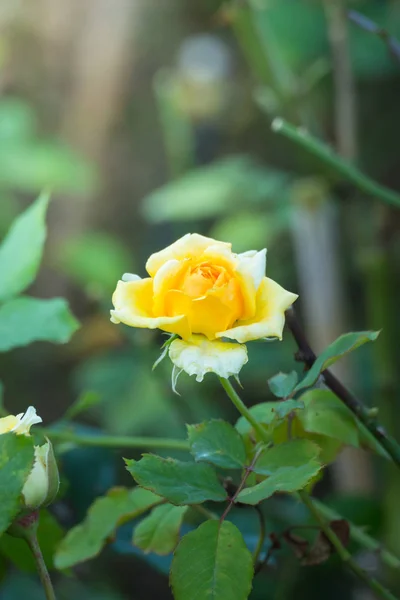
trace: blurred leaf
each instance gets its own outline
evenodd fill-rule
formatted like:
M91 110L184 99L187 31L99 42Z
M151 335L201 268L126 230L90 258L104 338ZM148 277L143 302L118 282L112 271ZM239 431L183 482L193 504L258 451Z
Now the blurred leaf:
M0 105L0 145L5 144L16 144L32 138L36 128L36 119L32 108L25 102L17 98L8 97L1 100Z
M298 380L297 372L293 371L288 374L280 372L268 380L268 384L271 391L276 397L281 398L287 398L293 391L295 387Z
M101 397L98 393L91 391L87 391L78 397L76 401L65 411L64 419L71 420L81 413L96 405L101 401Z
M165 435L166 428L174 435L181 435L183 431L183 423L177 407L173 402L163 379L152 374L151 365L154 360L154 352L139 343L128 351L92 357L80 364L75 374L76 387L79 393L89 389L101 395L103 402L93 409L103 427L111 433L120 435L144 433L151 431L152 435ZM142 402L145 397L147 402Z
M269 476L279 471L300 467L306 464L314 462L316 468L321 466L317 460L320 453L320 448L314 442L304 439L293 439L265 450L258 459L253 469L256 473Z
M357 423L352 413L330 390L314 389L307 392L301 396L301 400L304 402L305 410L298 413L297 416L306 432L314 433L331 437L336 439L345 444L358 446L359 434Z
M144 216L151 222L156 223L171 220L197 220L203 218L211 218L232 210L234 206L255 202L280 199L288 177L281 173L266 170L253 164L248 157L231 157L210 166L199 168L178 179L171 182L154 192L144 200L143 209Z
M242 252L246 251L250 248L255 248L270 247L289 225L289 214L285 205L267 213L235 211L232 215L230 210L227 216L217 222L210 232L210 236L218 240L230 242L236 252Z
M144 518L135 528L133 538L133 543L146 553L153 552L160 555L166 555L171 553L174 549L178 542L180 529L187 507L180 507L169 504L164 504L153 509L150 515Z
M43 194L15 220L6 237L0 246L0 300L7 299L21 292L32 283L36 276L42 257L46 234L45 216L49 201L49 194Z
M46 341L58 343L66 343L79 326L77 321L71 313L65 300L61 298L44 300L27 297L20 297L9 301L0 307L0 351L7 351L13 348L27 345L35 341Z
M54 564L59 569L64 569L96 556L119 525L138 516L153 506L161 502L161 498L146 490L137 487L130 490L122 488L112 488L107 495L96 500L89 510L84 522L71 529L59 545L54 558Z
M219 467L229 469L240 469L245 465L246 459L246 450L242 439L238 432L228 423L222 420L213 420L196 425L187 425L188 436L191 452L196 461L203 461L211 463Z
M289 400L260 403L250 408L250 411L252 415L257 421L266 425L276 425L284 419L290 412L300 410L304 408L304 404L301 400L287 399ZM244 417L240 417L235 426L239 433L243 435L249 433L252 429L252 427Z
M44 188L50 188L56 191L62 191L74 193L88 193L93 191L95 187L95 175L93 169L86 164L83 158L77 156L65 146L49 142L32 142L28 143L0 146L0 186L14 188L21 191L32 192L38 192Z
M24 485L33 465L34 457L34 451L32 438L24 435L17 435L13 433L0 434L0 535L7 529L15 517L21 509L20 496Z
M350 352L369 341L373 341L377 339L380 331L365 331L363 332L353 332L342 335L326 348L318 357L301 382L295 387L294 392L297 392L302 389L314 385L322 372Z
M44 558L46 564L49 569L53 569L53 557L56 546L64 536L64 531L50 512L46 510L42 510L40 514L39 524L37 533L39 542ZM16 566L21 570L31 572L36 572L36 566L30 550L24 540L5 534L0 539L0 554L6 557Z
M175 553L171 569L171 585L175 600L246 600L250 594L253 574L253 563L251 554L246 546L241 533L231 522L225 521L221 524L217 521L208 521L183 537Z
M201 503L208 500L217 501L225 501L227 493L219 482L216 473L210 465L199 463L185 462L172 459L166 459L150 454L144 454L140 461L126 460L127 468L138 484L152 491L165 498L172 503L177 505Z
M132 270L132 256L119 240L106 233L100 231L87 233L77 238L70 238L60 248L56 262L63 271L77 283L85 288L92 288L103 295L109 295L114 291L117 282L128 268Z

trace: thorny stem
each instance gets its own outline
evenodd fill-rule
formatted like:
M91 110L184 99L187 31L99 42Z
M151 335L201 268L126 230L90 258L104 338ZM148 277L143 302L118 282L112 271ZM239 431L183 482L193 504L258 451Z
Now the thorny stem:
M47 600L56 600L56 598L53 586L37 539L36 532L35 534L30 535L25 538L30 548L35 561L36 566Z
M222 523L230 511L232 507L235 503L238 496L244 487L249 476L253 470L254 466L260 455L264 449L264 447L260 447L256 452L254 456L250 465L244 468L244 474L240 483L234 494L228 501L228 505L223 513L220 518L220 523Z
M344 546L319 511L311 498L305 490L299 491L299 495L304 504L305 504L327 538L334 548L341 559L348 567L357 576L371 589L381 598L385 600L397 600L395 596L359 566L357 562L354 561L351 555Z
M351 411L363 424L370 432L380 445L391 457L397 466L400 467L400 447L396 440L387 434L385 430L371 413L352 392L345 387L329 370L325 370L322 375L326 384L331 390ZM286 322L299 348L299 358L309 369L313 365L317 357L311 348L295 314L294 310L291 307L286 313Z
M356 187L367 195L374 197L389 205L400 207L400 195L369 178L347 161L338 156L331 148L312 136L303 129L294 126L281 118L275 118L271 126L273 131L282 135L318 158L335 171L343 178L349 181Z
M354 10L348 12L348 19L365 31L376 35L382 39L386 44L392 57L398 62L400 63L400 44L394 37L389 34L387 30L379 26L368 18Z

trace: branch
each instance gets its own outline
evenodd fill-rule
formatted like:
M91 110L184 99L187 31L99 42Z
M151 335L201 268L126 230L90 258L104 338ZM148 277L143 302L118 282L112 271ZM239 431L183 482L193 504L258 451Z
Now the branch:
M316 507L314 502L305 490L299 491L299 495L304 504L305 504L327 538L342 560L348 567L357 576L371 589L381 598L385 600L396 600L395 596L374 578L371 576L355 561L334 532Z
M80 446L119 448L152 448L176 450L185 451L189 451L189 445L187 441L178 439L168 438L137 437L125 436L97 435L80 435L68 430L59 431L51 429L38 428L35 430L49 437L53 441L68 442Z
M386 44L391 55L396 61L400 63L400 43L394 37L389 34L387 30L379 26L368 18L354 10L348 12L349 20L365 31L373 34L381 38Z
M392 568L399 569L400 567L400 559L390 551L382 547L381 543L369 535L361 528L355 525L346 518L350 528L350 538L355 542L364 548L376 553L386 565ZM314 498L313 503L324 517L330 521L343 519L344 517L320 501Z
M281 134L299 146L318 158L324 163L335 171L343 178L349 181L356 187L367 195L377 198L383 202L390 205L400 207L400 195L397 193L376 182L365 175L355 167L338 156L331 148L312 136L302 128L297 128L281 118L275 118L272 123L271 127L274 132Z
M326 385L351 411L363 424L370 432L380 445L391 457L397 466L400 467L400 447L396 440L387 434L385 430L370 413L370 412L353 393L344 386L329 370L325 370L322 374ZM299 358L309 369L313 365L317 357L311 348L297 318L292 308L286 312L286 323L295 339L299 349Z

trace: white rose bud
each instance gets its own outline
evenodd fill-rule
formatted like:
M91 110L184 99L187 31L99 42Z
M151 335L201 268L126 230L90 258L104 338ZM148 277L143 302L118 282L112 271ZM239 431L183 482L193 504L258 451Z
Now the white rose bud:
M35 446L35 455L33 467L23 487L22 494L25 507L33 510L51 503L57 495L59 487L59 477L58 470L51 442L47 439L46 443L40 446ZM26 412L15 416L11 415L0 419L0 434L12 432L18 435L30 435L30 427L35 424L42 422L42 419L37 415L34 407L29 407Z

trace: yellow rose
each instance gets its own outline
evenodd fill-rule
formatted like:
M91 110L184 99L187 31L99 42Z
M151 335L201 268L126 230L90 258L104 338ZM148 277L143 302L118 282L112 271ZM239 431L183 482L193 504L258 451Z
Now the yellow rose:
M145 267L151 277L142 279L135 275L126 275L119 281L113 296L114 309L111 313L111 320L115 323L121 322L133 327L158 328L170 333L177 334L187 345L180 343L178 354L176 342L171 342L170 355L175 365L179 364L179 368L197 375L198 380L202 379L204 372L214 371L223 376L229 376L247 361L246 347L220 342L221 338L228 338L241 343L266 337L281 338L284 324L284 312L296 300L297 295L287 291L271 279L265 277L266 251L251 251L240 254L233 253L229 244L196 234L187 234L165 249L150 256ZM206 369L194 369L193 357L206 356L218 356L218 361L208 361ZM222 363L220 354L226 351L232 358L235 349L235 366L214 368L216 362ZM191 354L182 357L190 349ZM237 360L240 352L242 360Z
M27 479L22 490L22 495L25 508L34 509L50 504L57 494L59 486L59 478L57 465L54 456L51 442L48 439L47 442L41 446L35 446L35 457L32 470ZM6 433L13 432L17 435L30 435L30 427L35 424L41 423L42 419L37 415L34 407L30 406L27 410L25 414L11 415L0 419L0 435Z

